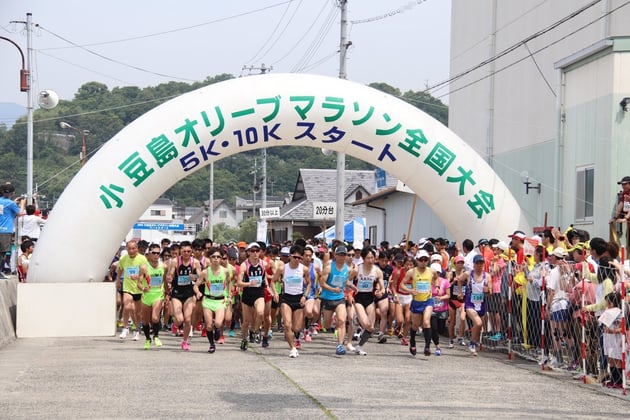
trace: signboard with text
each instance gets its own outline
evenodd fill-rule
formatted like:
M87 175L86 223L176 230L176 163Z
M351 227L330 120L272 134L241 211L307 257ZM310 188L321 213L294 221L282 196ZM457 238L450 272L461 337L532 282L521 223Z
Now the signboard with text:
M259 214L260 218L264 219L267 218L279 218L280 216L280 208L278 207L272 207L270 208L260 208L259 210Z
M328 220L335 219L336 215L336 202L313 202L313 214L312 219L326 219Z
M185 224L169 223L150 223L138 222L133 225L133 229L142 230L153 230L176 231L185 231Z

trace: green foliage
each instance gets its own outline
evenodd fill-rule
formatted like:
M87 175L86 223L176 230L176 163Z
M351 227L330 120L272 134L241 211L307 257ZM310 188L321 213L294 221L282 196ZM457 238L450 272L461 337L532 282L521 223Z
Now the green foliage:
M240 223L239 228L239 232L237 238L246 242L251 242L256 240L257 227L256 218L251 217L246 219Z
M213 226L213 242L221 244L236 240L236 238L240 238L240 228L233 228L228 226L224 223L219 223ZM203 239L208 238L209 229L205 228L198 236L198 237Z
M141 88L131 86L109 89L105 84L95 81L86 83L79 88L71 101L62 100L53 110L36 109L34 113L34 186L51 201L60 195L65 187L80 169L79 156L82 145L82 130L89 130L86 140L89 157L127 125L150 110L174 97L208 85L234 78L229 74L220 74L195 83L170 82L151 87ZM278 146L269 148L267 159L267 192L269 196L283 196L293 191L300 168L334 169L337 165L335 155L326 156L321 153L319 148ZM215 163L214 197L226 199L232 206L236 195L250 195L254 181L252 173L255 159L258 167L257 182L261 181L260 177L261 151L252 151L225 158ZM0 124L0 182L11 180L19 193L26 192L26 116L16 122L9 131ZM187 206L200 206L209 196L209 169L203 168L176 183L165 192L165 196ZM424 92L409 91L402 94L399 89L382 82L369 84L374 88L398 97L414 105L446 124L448 119L448 109L441 101ZM372 165L347 155L346 169L373 169ZM58 125L61 120L81 130L63 129ZM250 238L255 239L255 227Z

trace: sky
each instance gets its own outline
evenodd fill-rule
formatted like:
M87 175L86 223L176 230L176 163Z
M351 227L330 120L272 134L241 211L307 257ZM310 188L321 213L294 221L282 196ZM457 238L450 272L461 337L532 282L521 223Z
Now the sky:
M190 83L223 73L238 76L261 72L256 68L272 66L272 73L309 73L339 77L340 9L336 0L190 0L177 2L162 0L111 0L106 2L78 0L0 0L0 35L16 42L27 53L26 25L10 21L25 21L29 11L35 26L32 39L33 57L33 93L48 89L56 91L61 99L71 100L80 86L89 81L103 82L111 89L117 86L153 86L171 81ZM401 89L418 91L449 78L450 0L348 0L348 37L352 44L348 52L347 79L361 83L384 82ZM15 103L26 107L27 95L19 90L20 55L13 45L0 39L0 103ZM244 66L254 66L253 70L243 70Z

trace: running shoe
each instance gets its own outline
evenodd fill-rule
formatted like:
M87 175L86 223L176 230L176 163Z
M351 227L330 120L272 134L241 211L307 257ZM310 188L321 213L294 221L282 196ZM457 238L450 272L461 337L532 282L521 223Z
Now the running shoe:
M254 343L254 334L251 330L249 333L249 343Z
M177 323L173 322L172 326L171 327L171 333L174 335L172 336L177 336L178 332L178 327Z
M477 353L475 344L471 342L469 345L469 350L472 356L477 356Z
M383 344L387 342L387 338L385 336L383 332L379 332L378 337L378 343Z
M335 338L338 339L338 331L335 329L333 332Z
M221 335L218 340L217 339L218 344L224 344L225 340L223 335Z
M435 355L437 356L441 356L442 352L440 347L437 347L435 351Z
M489 337L490 340L495 341L499 341L503 339L502 333L498 332L497 333Z
M312 341L311 334L308 330L305 330L304 336L304 340L307 342L311 342Z
M430 356L431 354L430 348L429 347L425 347L424 350L424 355L426 356Z
M162 343L159 337L155 336L153 340L156 347L162 347Z
M363 356L366 356L367 354L368 353L363 350L362 350L361 346L356 346L355 349L355 354Z
M133 340L136 341L140 340L139 339L139 332L140 331L136 330L133 336Z
M214 331L214 339L217 340L220 338L221 334L221 330L217 328L215 328Z
M342 355L346 354L346 351L343 345L342 344L338 344L336 350L336 354L338 355Z
M204 328L201 332L201 337L207 337L207 330Z
M459 337L458 336L457 341L460 346L466 346L466 342L464 338L463 337Z
M246 351L248 347L248 341L245 339L244 338L241 342L240 349L244 351Z
M146 340L144 346L144 350L149 350L151 346L151 340Z
M406 346L410 345L409 344L409 342L407 338L403 336L401 339L401 345Z
M273 336L273 333L272 329L269 329L268 333L268 337L270 340Z
M410 353L412 356L416 356L417 352L416 347L411 347L410 345L409 349Z
M185 351L189 351L190 349L189 345L187 341L182 341L181 345L181 349Z
M122 320L119 319L117 322L117 326L118 328L122 328L123 327L123 323Z
M269 344L268 337L264 337L263 335L262 340L262 347L265 348L269 347Z
M294 340L294 344L295 348L299 350L300 348L301 350L301 343L299 339L298 340Z
M258 332L254 334L254 339L256 344L259 344L261 341L261 334L262 333Z
M208 353L214 353L216 350L216 346L213 344L212 344L209 346Z
M394 330L391 326L388 330L387 334L390 336L393 336L394 332Z
M450 349L454 348L454 340L450 339L452 340L449 340L448 348Z
M129 329L127 328L123 328L119 337L121 339L125 339L127 336L129 332Z
M346 347L349 352L353 352L355 351L355 347L350 343L347 343Z
M228 335L230 337L235 337L235 333L234 330L229 330Z
M290 350L289 357L291 358L295 358L299 357L298 349L294 348Z

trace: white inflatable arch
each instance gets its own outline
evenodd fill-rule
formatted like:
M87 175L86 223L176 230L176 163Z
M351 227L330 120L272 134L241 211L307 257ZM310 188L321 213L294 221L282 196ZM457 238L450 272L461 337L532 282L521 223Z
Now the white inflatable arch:
M85 165L67 187L56 204L39 242L29 268L29 282L100 282L115 250L140 215L166 190L178 181L213 162L234 154L265 147L309 146L343 152L384 169L403 181L435 211L456 239L484 237L490 232L504 237L516 229L528 229L528 223L515 199L500 179L481 157L453 132L425 113L397 98L357 83L323 76L292 74L269 74L231 80L208 86L173 99L147 113L126 127L104 145Z

